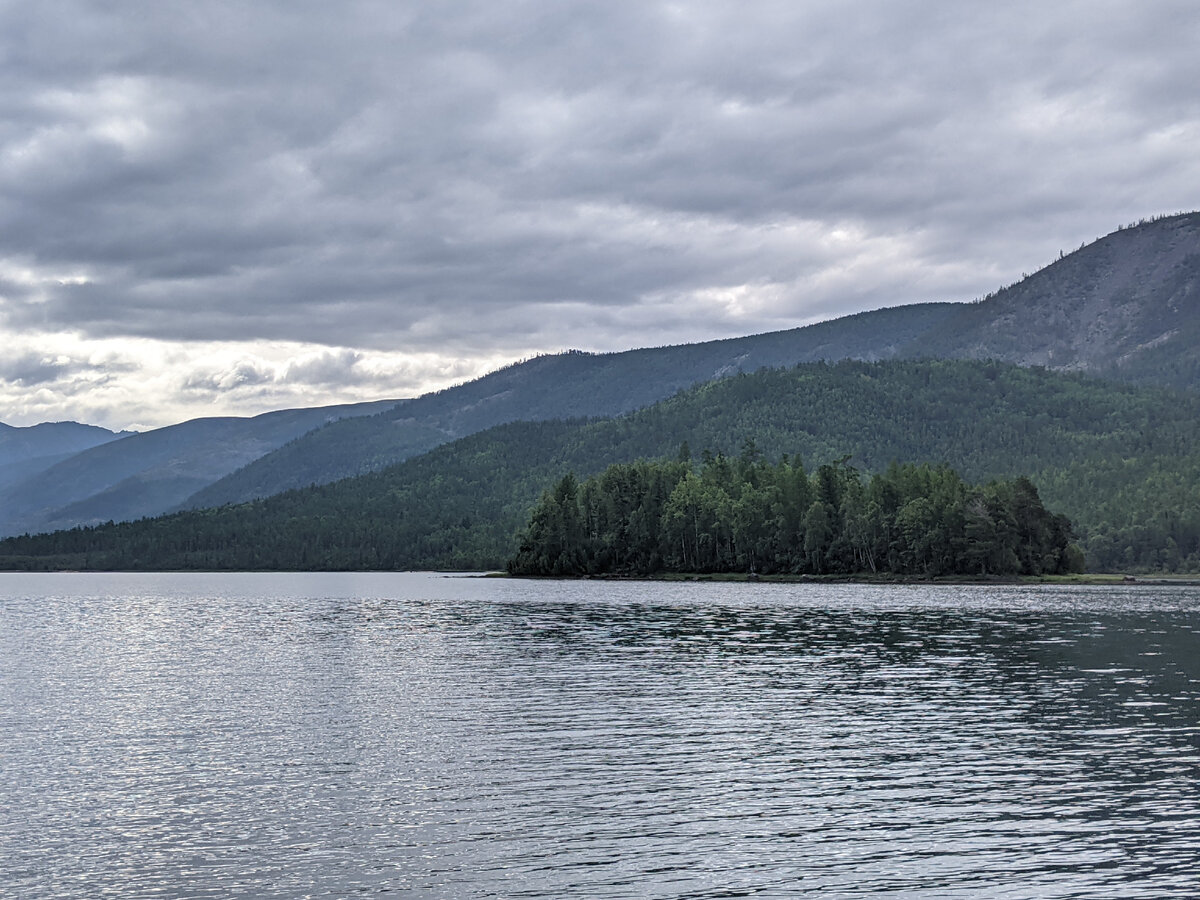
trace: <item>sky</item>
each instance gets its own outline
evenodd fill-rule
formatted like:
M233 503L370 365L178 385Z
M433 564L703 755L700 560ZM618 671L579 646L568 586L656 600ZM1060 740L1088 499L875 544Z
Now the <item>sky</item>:
M252 415L272 409L411 396L472 378L516 359L572 348L604 352L785 329L867 309L933 300L972 300L1138 218L1200 208L1200 16L1191 0L972 3L950 2L551 0L404 2L0 0L0 421L17 426L64 419L138 430L207 415Z

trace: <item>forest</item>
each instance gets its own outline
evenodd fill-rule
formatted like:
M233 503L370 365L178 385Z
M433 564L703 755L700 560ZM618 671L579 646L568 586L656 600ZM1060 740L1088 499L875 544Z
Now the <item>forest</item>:
M378 472L287 492L251 502L0 541L0 569L497 569L514 556L540 496L570 472L585 480L615 463L675 461L682 442L692 448L699 478L705 451L735 466L748 439L767 460L787 459L813 473L840 460L862 473L866 491L873 475L886 473L892 462L946 464L971 485L1026 477L1048 507L1069 517L1090 572L1200 572L1200 396L989 362L927 361L819 364L738 374L692 388L656 405L621 416L587 421L517 422L482 431Z
M1072 543L1069 521L1046 510L1033 484L1025 477L970 487L948 466L894 464L867 479L843 459L820 466L811 476L786 456L773 466L765 462L750 439L736 459L709 456L696 468L685 446L676 461L616 464L580 484L570 473L543 494L507 570L516 575L569 576L574 575L743 572L818 575L892 574L917 577L1064 574L1084 571L1084 553Z

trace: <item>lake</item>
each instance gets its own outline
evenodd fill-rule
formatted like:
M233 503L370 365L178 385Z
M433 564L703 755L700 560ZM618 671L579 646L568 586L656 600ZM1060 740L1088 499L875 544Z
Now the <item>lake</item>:
M414 574L8 575L0 582L0 894L13 897L345 897L552 898L579 897L1168 898L1200 895L1200 589L1183 587L895 586L526 581Z

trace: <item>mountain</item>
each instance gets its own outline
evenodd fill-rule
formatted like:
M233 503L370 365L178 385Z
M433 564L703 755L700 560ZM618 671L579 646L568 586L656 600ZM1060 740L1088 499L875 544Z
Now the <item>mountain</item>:
M664 402L622 416L594 421L521 422L496 426L373 474L281 494L242 505L190 511L152 520L0 542L0 567L16 568L295 569L491 568L504 564L539 494L568 472L588 476L615 462L692 455L696 460L724 452L744 459L792 457L809 469L843 458L864 471L883 471L891 462L944 461L972 482L1029 474L1049 509L1072 517L1092 569L1200 569L1200 394L1113 383L1081 375L974 361L898 361L819 364L733 376L692 388Z
M56 422L20 427L0 423L0 487L29 477L78 452L127 436L128 432L114 432L100 427L72 422Z
M916 358L987 358L1189 389L1200 388L1200 212L1142 222L1091 243L979 302L922 304L871 311L793 330L694 344L599 354L572 352L526 360L465 384L412 400L357 405L352 412L285 411L255 420L200 420L119 442L119 449L94 448L67 460L49 459L0 483L0 534L151 515L175 508L200 508L242 501L377 470L456 439L505 422L616 415L645 407L690 386L734 373L822 360Z
M370 414L396 404L394 400L316 408L277 411L250 418L202 418L143 433L118 435L103 431L79 431L90 426L62 429L63 439L57 444L13 441L13 455L38 446L70 447L67 434L81 446L78 452L36 459L49 462L0 487L0 534L13 534L159 514L176 506L196 490L311 429L343 417ZM12 465L21 466L31 462L27 459Z
M598 354L575 351L540 357L514 364L471 382L401 403L379 415L331 424L258 459L245 468L198 492L184 504L192 509L264 497L285 490L374 471L457 438L506 422L617 415L657 402L685 388L734 373L842 358L873 360L893 356L956 309L956 304L932 303L872 311L792 330L709 342Z
M373 471L451 440L508 421L615 415L645 406L692 385L732 373L822 360L912 358L985 358L1192 389L1200 384L1200 212L1146 222L1118 231L1064 257L1031 276L974 304L919 304L858 314L798 329L718 341L605 354L570 353L541 357L507 367L470 383L402 403L380 415L335 423L301 438L194 494L184 506L194 508L237 502Z
M1125 380L1194 389L1200 386L1200 212L1157 219L1126 228L1084 247L978 303L962 305L902 350L901 354L945 358L991 358L1023 365L1040 365L1055 369L1084 371Z
M127 435L128 432L117 433L100 427L72 422L56 422L24 427L18 427L0 423L0 467L37 458L78 452Z

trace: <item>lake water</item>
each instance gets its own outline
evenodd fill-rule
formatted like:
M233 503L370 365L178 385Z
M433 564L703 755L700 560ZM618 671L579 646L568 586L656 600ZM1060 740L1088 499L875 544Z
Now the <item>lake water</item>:
M98 897L603 897L1167 898L1200 896L1200 588L918 587L542 582L397 574L249 575L3 575L0 586L0 895L13 898Z

